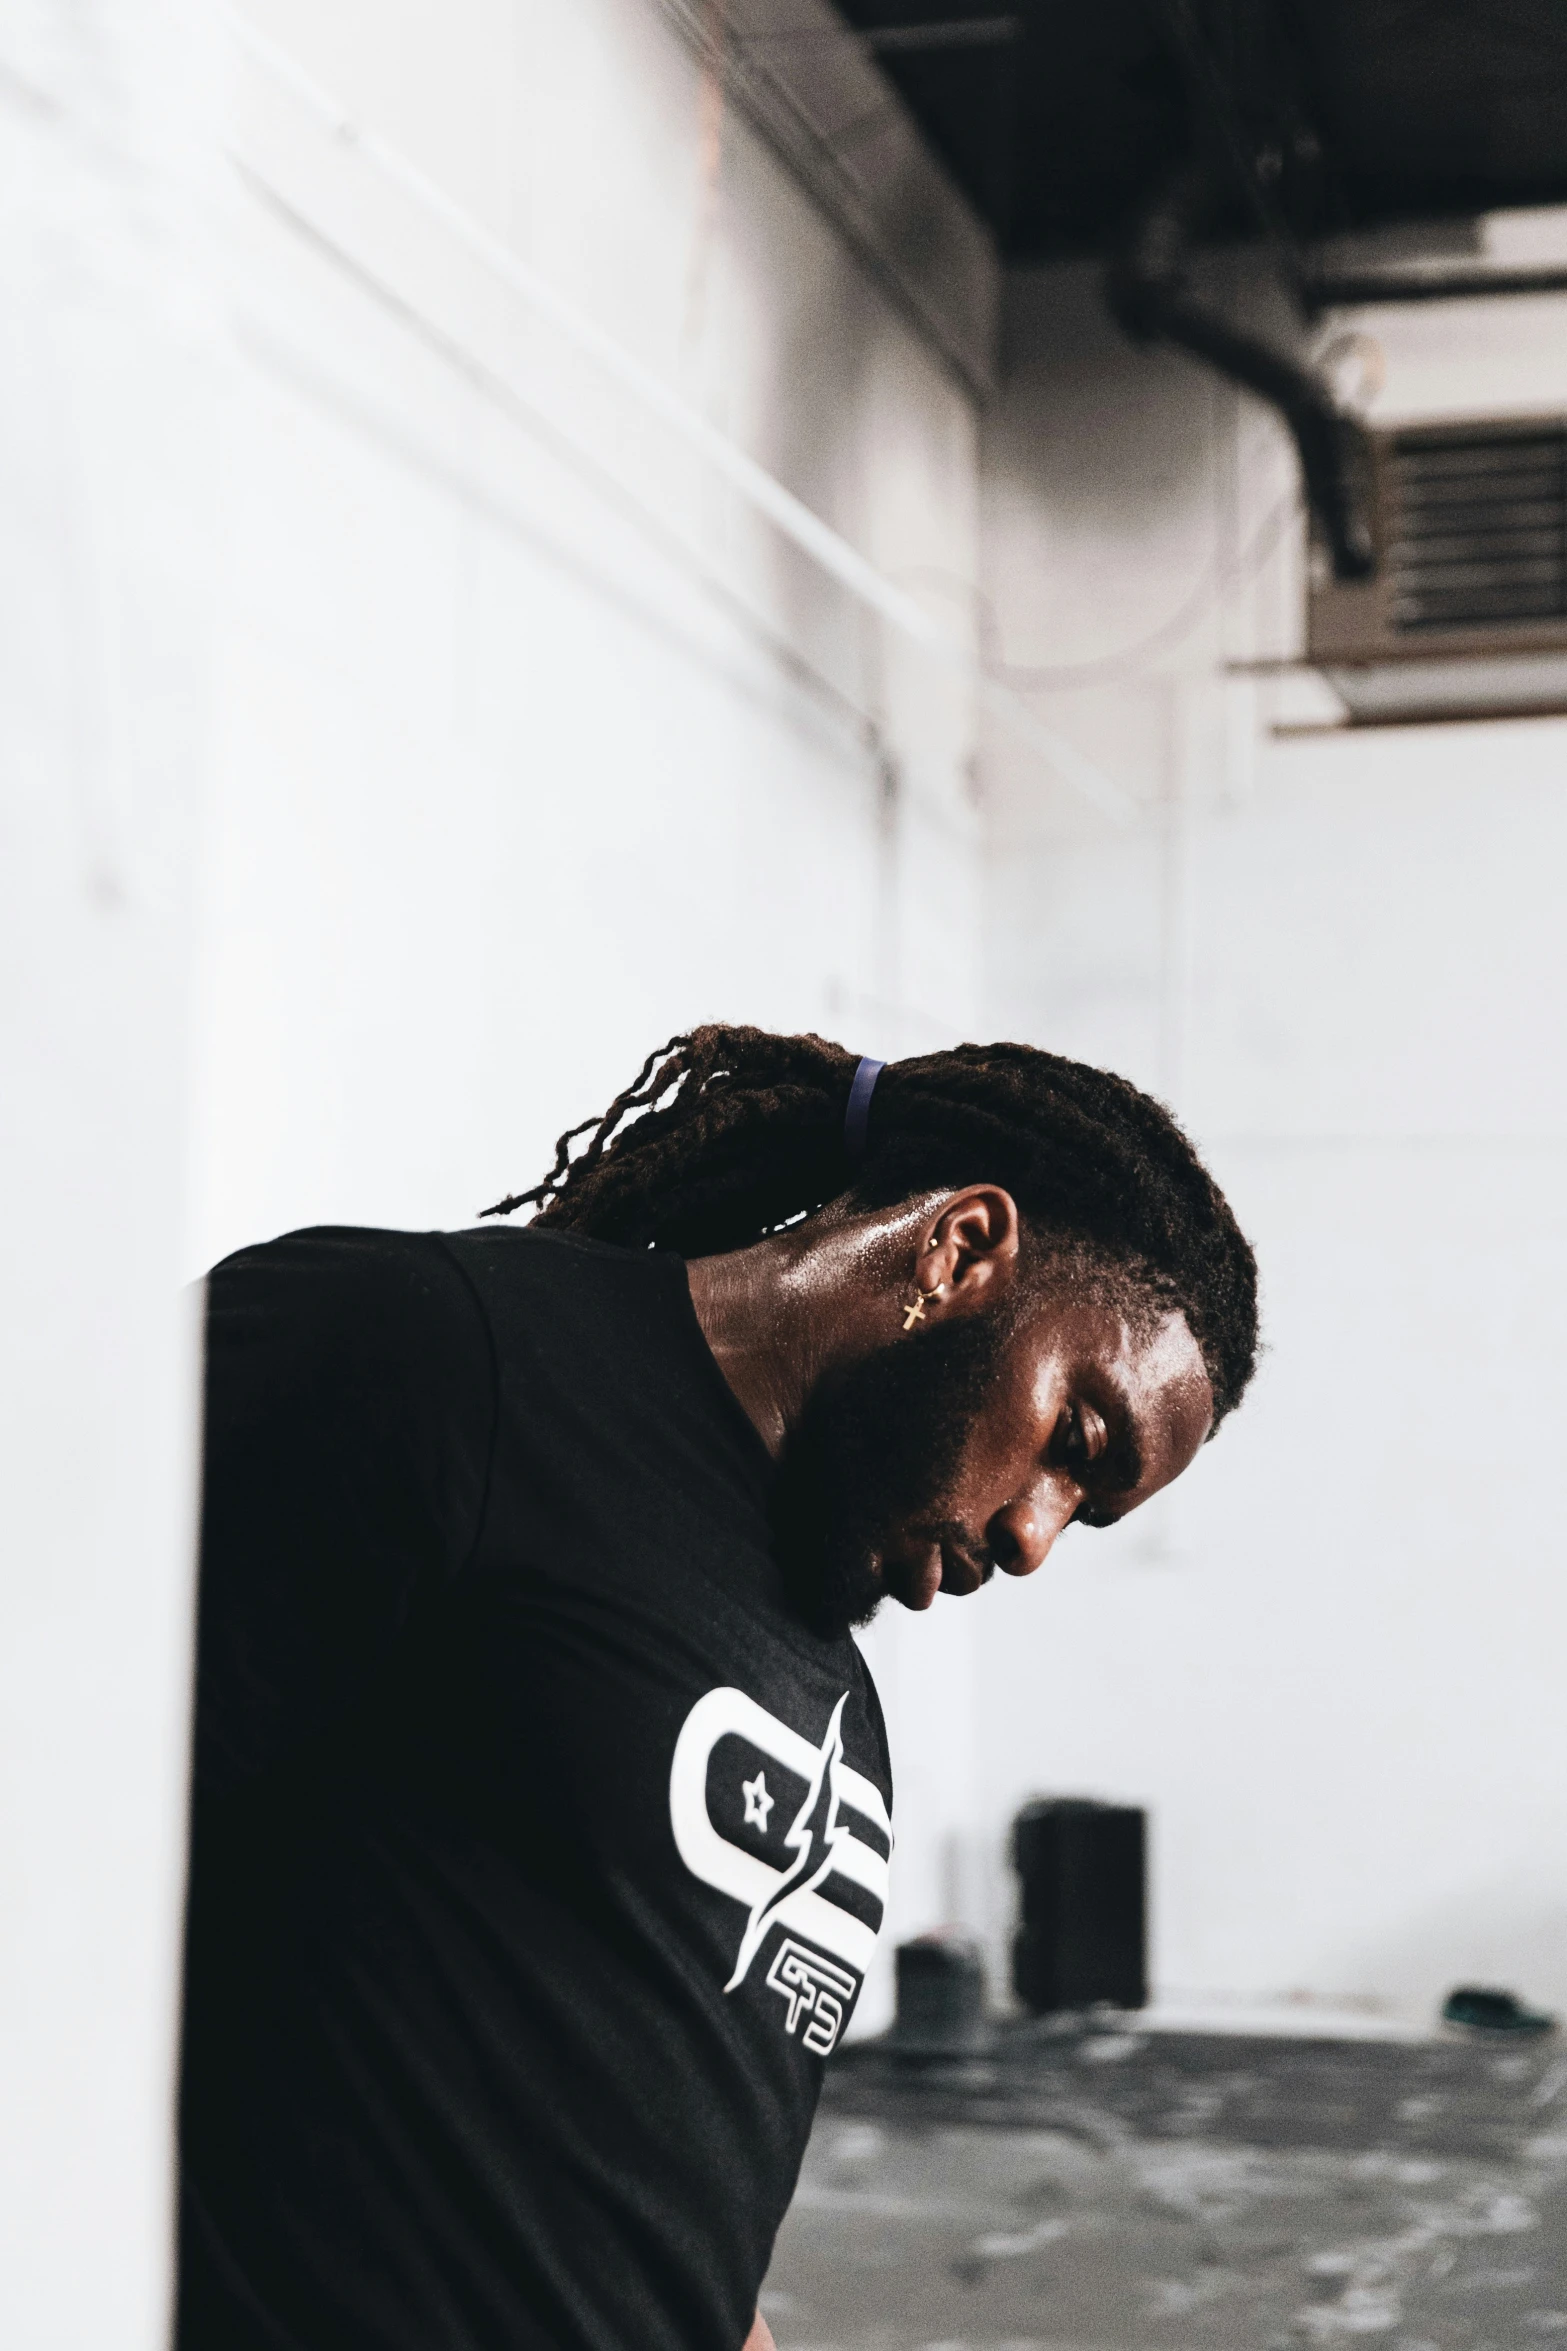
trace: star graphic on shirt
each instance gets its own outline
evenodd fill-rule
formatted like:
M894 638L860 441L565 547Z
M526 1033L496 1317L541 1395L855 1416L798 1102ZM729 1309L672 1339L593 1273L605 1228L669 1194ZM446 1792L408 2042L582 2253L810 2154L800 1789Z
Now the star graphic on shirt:
M745 1801L744 1825L757 1825L765 1834L769 1813L776 1799L767 1791L764 1771L759 1769L754 1780L742 1782L742 1791Z

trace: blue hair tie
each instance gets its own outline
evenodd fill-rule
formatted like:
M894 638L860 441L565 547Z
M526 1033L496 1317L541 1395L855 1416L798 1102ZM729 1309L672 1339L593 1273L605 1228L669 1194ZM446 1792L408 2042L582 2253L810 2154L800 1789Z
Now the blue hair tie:
M858 1063L851 1086L844 1121L844 1148L851 1165L857 1165L864 1158L867 1146L868 1124L872 1095L880 1074L887 1064L883 1061L863 1056Z

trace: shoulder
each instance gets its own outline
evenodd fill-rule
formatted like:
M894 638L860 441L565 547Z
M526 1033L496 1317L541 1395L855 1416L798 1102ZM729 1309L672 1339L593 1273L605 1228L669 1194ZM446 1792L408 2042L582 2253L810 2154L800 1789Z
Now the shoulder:
M630 1248L535 1224L527 1227L487 1226L446 1235L445 1247L482 1301L506 1353L511 1340L525 1337L536 1345L564 1342L568 1330L595 1331L634 1344L651 1341L670 1324L672 1306L680 1320L690 1312L684 1261L669 1253Z
M216 1264L205 1280L209 1315L287 1313L324 1323L355 1308L381 1324L402 1317L435 1321L452 1314L470 1320L478 1309L471 1289L442 1234L324 1226L297 1231L242 1249Z
M487 1224L441 1236L447 1252L472 1275L493 1275L540 1285L635 1284L667 1279L669 1269L682 1263L666 1252L630 1248L536 1222L530 1225Z
M441 1235L318 1226L240 1250L213 1268L205 1283L209 1403L262 1381L269 1389L287 1388L303 1399L312 1392L330 1390L338 1410L416 1392L470 1393L491 1384L489 1336L482 1305Z

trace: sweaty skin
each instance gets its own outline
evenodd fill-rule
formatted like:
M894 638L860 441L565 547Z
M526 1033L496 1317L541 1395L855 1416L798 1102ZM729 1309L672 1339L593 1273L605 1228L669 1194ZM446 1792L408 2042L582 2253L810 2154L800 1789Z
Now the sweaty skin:
M1193 1460L1212 1424L1212 1392L1196 1340L1179 1312L1136 1318L1065 1267L1042 1281L1005 1352L987 1406L966 1443L948 1491L918 1517L890 1527L874 1561L885 1592L912 1609L929 1608L939 1591L970 1594L997 1568L1016 1577L1035 1572L1067 1523L1113 1524L1176 1478ZM913 1345L943 1318L999 1312L1013 1300L1021 1272L1019 1211L1003 1187L976 1185L879 1210L849 1213L830 1208L790 1231L734 1253L692 1261L688 1269L694 1308L722 1372L775 1458L781 1453L818 1379L891 1343Z

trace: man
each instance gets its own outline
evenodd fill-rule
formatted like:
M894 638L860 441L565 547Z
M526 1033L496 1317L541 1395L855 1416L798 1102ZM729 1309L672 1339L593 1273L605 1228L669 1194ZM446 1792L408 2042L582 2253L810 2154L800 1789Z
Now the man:
M1255 1359L1255 1264L1224 1201L1168 1115L1122 1080L1022 1046L969 1047L880 1067L819 1039L710 1027L662 1048L605 1116L563 1138L551 1176L490 1214L535 1205L531 1224L444 1237L321 1230L241 1253L213 1273L182 2112L180 2351L739 2351L803 2152L826 2056L842 2037L881 1921L891 1847L889 1763L876 1692L848 1632L888 1595L914 1609L1038 1567L1067 1523L1110 1526L1180 1473L1242 1394Z

